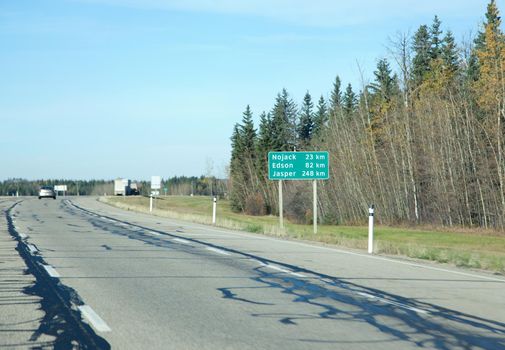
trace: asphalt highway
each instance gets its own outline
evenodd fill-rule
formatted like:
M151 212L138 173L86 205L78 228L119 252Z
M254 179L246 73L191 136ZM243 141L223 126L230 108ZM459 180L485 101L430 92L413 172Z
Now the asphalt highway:
M0 348L27 348L200 349L505 349L505 277L486 273L403 259L368 255L362 252L233 231L121 210L99 202L90 196L57 199L11 198L0 199L0 208L5 212L0 222Z

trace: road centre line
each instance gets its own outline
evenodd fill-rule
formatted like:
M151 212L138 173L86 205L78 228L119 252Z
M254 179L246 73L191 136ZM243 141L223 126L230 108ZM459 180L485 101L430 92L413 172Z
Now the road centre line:
M109 332L112 330L111 329L101 317L88 305L80 305L82 306L78 306L78 308L81 313L91 324L97 331L102 332Z
M51 277L55 278L59 278L60 276L60 275L52 266L48 265L42 265L46 271L49 275Z
M213 247L206 247L206 251L207 250L220 254L225 255L231 255L227 252Z
M157 232L153 231L147 231L153 235L160 236L161 236L161 234Z

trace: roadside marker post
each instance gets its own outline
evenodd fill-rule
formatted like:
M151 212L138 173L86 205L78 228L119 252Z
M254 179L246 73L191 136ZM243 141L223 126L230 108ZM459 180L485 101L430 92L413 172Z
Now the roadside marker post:
M279 211L280 229L282 230L284 229L283 218L283 180L279 180Z
M315 180L313 180L313 222L314 234L317 234L317 181Z
M215 225L216 223L216 219L217 203L217 197L213 197L213 209L212 220L212 224Z
M151 193L150 198L150 211L152 214L153 206L153 196Z
M369 254L373 254L373 248L374 220L374 206L372 203L369 207L369 220L368 239L368 252Z

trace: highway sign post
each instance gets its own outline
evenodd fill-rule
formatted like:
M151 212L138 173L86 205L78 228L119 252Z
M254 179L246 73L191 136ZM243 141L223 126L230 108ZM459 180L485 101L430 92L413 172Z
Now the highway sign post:
M151 190L160 190L161 188L161 176L152 176L151 179Z
M317 180L324 180L329 179L329 153L326 151L318 151L314 152L268 152L268 171L270 180L279 180L279 216L281 229L283 229L283 203L282 186L284 180L313 180L313 215L314 233L317 233Z
M153 201L153 197L159 195L159 191L161 188L161 176L151 176L151 186L150 205L150 212L152 212L154 204Z
M67 185L55 185L54 187L54 191L58 194L60 193L58 192L63 192L63 196L65 196L67 189Z

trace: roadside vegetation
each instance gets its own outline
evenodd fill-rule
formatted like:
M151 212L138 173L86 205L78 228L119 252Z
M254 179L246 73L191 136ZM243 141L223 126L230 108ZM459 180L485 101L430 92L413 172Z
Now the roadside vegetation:
M268 180L267 155L269 151L330 151L330 179L320 182L319 211L323 224L357 224L366 213L368 203L374 203L378 209L377 221L386 225L426 225L493 229L503 232L505 228L505 40L498 7L494 0L488 4L483 24L474 30L478 35L459 44L452 33L437 16L428 24L421 25L412 35L400 34L390 39L385 56L377 59L377 64L370 83L364 78L360 87L342 84L337 75L330 94L314 99L308 91L300 103L295 102L285 88L278 94L270 111L260 113L258 126L253 125L253 110L247 105L240 123L236 124L231 135L232 153L229 178L231 206L234 211L257 215L270 214L277 215L278 205L277 182ZM284 189L287 216L301 223L309 223L311 203L310 183L286 181Z
M447 231L424 228L405 228L382 226L378 226L375 231L375 249L377 253L383 254L400 255L413 258L430 260L445 263L449 263L457 266L490 270L498 273L505 274L505 234L500 234L494 231L482 230L477 232L465 229ZM312 225L298 224L286 222L284 231L279 230L278 217L270 215L254 216L233 212L230 200L219 200L217 214L217 226L227 228L280 237L307 240L359 249L367 249L367 227L363 225L352 226L336 225L319 225L318 234L313 234ZM205 224L211 224L212 203L210 197L196 196L168 196L159 198L155 202L154 215L162 216ZM100 200L123 209L144 212L149 212L149 197L101 197Z

